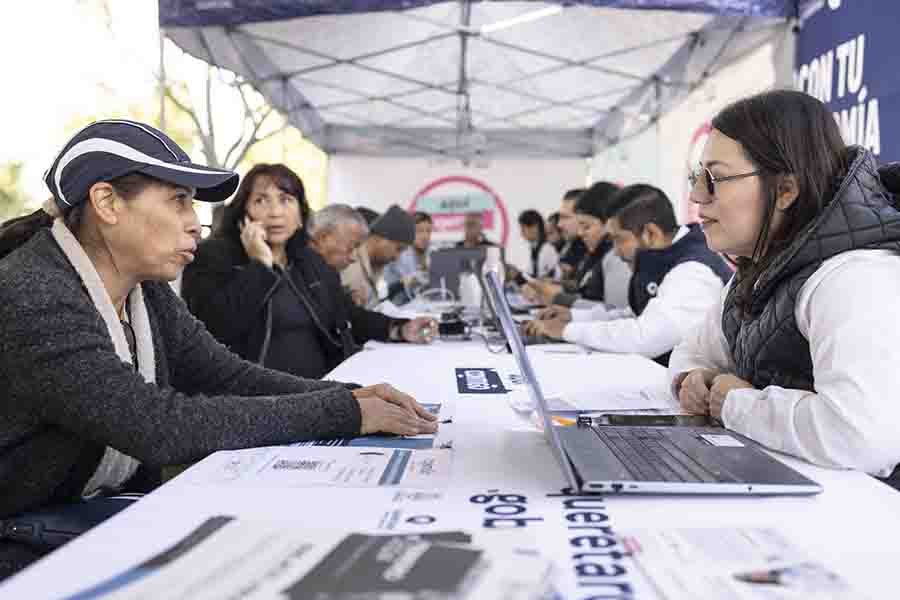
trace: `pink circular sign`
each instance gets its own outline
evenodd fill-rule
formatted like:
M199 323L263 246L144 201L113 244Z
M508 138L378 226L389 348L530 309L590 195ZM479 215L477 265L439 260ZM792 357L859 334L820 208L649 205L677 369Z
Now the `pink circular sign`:
M432 216L434 227L432 239L438 244L454 243L462 240L465 214L477 212L482 213L484 234L490 240L505 247L509 234L509 221L505 205L497 193L485 183L474 178L463 176L448 176L434 180L422 188L415 196L409 206L409 210L425 212Z

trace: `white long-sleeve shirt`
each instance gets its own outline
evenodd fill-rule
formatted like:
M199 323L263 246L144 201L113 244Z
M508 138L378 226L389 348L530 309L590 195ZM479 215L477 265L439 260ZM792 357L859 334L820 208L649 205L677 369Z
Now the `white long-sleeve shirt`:
M604 351L622 353L634 353L653 358L671 351L690 331L701 323L709 310L720 298L723 287L722 280L707 266L695 260L677 265L669 271L659 284L657 295L649 301L642 314L636 317L630 309L606 309L602 305L589 309L572 309L573 320L564 329L563 338L567 341L587 346Z
M559 254L551 242L545 242L540 249L537 259L537 273L531 273L531 266L529 261L529 273L536 278L544 278L559 279Z
M806 282L797 297L794 313L799 330L810 344L815 392L771 386L761 389L737 389L729 392L722 407L723 424L773 449L783 451L820 465L858 469L879 476L887 476L900 461L900 321L895 307L900 294L900 257L887 250L857 250L840 254L826 261ZM734 373L735 368L721 325L725 290L702 324L671 354L669 370L672 377L699 367Z

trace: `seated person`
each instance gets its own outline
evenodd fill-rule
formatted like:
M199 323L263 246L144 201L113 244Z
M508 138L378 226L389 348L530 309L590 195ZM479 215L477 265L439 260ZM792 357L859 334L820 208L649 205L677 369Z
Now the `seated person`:
M542 335L588 346L602 351L640 354L666 365L671 351L690 331L698 326L717 299L732 273L721 256L709 250L699 224L678 227L671 202L660 189L644 184L635 184L622 189L611 201L607 230L615 245L615 252L633 268L629 294L630 308L607 311L602 305L595 309L553 307L541 313L544 319L532 321L526 329L531 334Z
M369 226L365 219L359 212L348 205L342 204L329 204L310 216L308 227L309 243L311 248L316 251L329 266L339 273L352 264L355 259L354 252L369 235Z
M412 399L383 384L351 391L346 384L301 379L240 360L212 337L168 285L194 256L201 229L192 200L224 201L237 187L237 174L190 163L188 155L168 136L148 125L119 119L94 123L80 131L62 148L44 178L53 196L41 211L7 222L0 230L0 391L0 520L35 524L34 511L77 519L96 524L95 512L105 512L104 495L136 488L145 491L160 479L160 467L196 461L216 451L387 431L411 434L436 430L432 417ZM0 541L0 580L51 550L37 529L11 535L8 529Z
M384 270L386 266L397 259L415 240L415 224L413 216L394 204L382 215L371 224L369 236L365 240L354 252L354 261L341 272L341 280L344 286L349 288L357 305L372 309L387 298L387 285L384 279Z
M610 201L620 188L608 182L597 182L579 197L575 206L575 216L578 226L578 233L587 248L587 252L571 281L560 284L537 280L529 282L522 290L525 296L542 304L571 306L579 299L609 304L618 307L627 306L628 286L631 274L627 264L613 252L613 244L607 235L606 224Z
M361 215L364 220L368 226L372 226L370 225L381 216L378 212L371 209L365 206L359 205L355 209L359 215Z
M559 254L547 237L545 224L542 215L535 210L525 210L519 216L521 235L529 244L530 263L527 275L531 278L538 279L559 279ZM527 279L515 269L507 266L515 271L513 275L521 286Z
M354 209L347 205L335 204L326 206L311 216L309 224L310 246L335 272L340 272L353 264L355 251L369 234L368 226L362 216ZM361 308L350 297L351 322L364 331L369 330L382 331L386 321L391 332L391 323L397 324L396 330L390 334L390 340L416 343L424 343L432 340L437 324L432 318L420 317L411 320L401 319L389 319L380 313ZM344 290L349 296L350 292L345 286Z
M546 218L546 238L549 243L551 243L558 254L565 242L561 235L559 227L559 212L553 212Z
M691 175L691 200L698 203L703 230L710 248L737 257L737 273L703 323L673 351L669 366L683 410L723 419L724 425L769 447L826 467L857 469L886 479L897 488L900 457L900 403L895 399L900 383L900 325L895 306L900 293L900 213L896 201L900 188L900 168L895 164L879 172L874 156L863 147L845 145L831 111L817 99L796 91L772 91L737 101L716 115L697 170Z
M412 337L424 328L358 309L350 300L340 283L339 276L308 246L306 228L310 214L302 181L285 165L258 164L248 172L233 200L228 204L219 229L198 245L197 260L186 268L183 277L183 295L191 311L204 322L214 336L242 357L270 368L308 378L320 378L350 356L367 340L400 339L404 326Z
M404 304L412 299L412 291L418 286L427 285L430 262L430 244L433 227L432 217L427 213L417 211L414 215L415 229L415 238L413 244L408 248L394 261L385 267L384 277L388 287L389 298L396 304Z
M560 236L560 242L557 248L560 258L560 275L563 280L567 280L573 278L578 267L586 254L586 249L578 234L578 227L575 215L575 206L579 198L586 190L582 188L577 188L566 191L561 201L556 222Z
M456 243L454 247L465 248L476 248L484 246L495 246L497 245L486 237L483 232L483 212L470 212L465 215L464 222L464 239Z
M356 209L344 204L332 204L323 208L311 216L308 231L310 238L310 247L318 253L326 263L339 273L351 265L356 259L356 251L369 235L369 218ZM345 285L344 287L354 304L360 306L365 304L365 296L362 290L355 292ZM374 216L372 222L380 215L371 211Z

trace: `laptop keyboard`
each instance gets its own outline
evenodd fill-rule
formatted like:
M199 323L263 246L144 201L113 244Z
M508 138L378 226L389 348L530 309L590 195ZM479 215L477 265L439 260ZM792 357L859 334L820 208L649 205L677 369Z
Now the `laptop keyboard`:
M644 481L688 482L716 482L722 480L680 449L670 438L666 428L640 427L619 428L613 427L592 428L599 438L633 475L635 480Z

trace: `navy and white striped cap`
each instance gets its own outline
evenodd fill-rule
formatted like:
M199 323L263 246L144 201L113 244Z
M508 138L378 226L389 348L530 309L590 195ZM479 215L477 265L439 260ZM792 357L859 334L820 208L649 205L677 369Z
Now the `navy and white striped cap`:
M186 153L168 136L154 127L138 122L122 119L96 121L75 134L64 147L43 178L53 196L54 202L61 213L86 199L91 185L101 181L109 181L135 172L142 173L166 182L196 189L195 199L203 201L214 202L223 201L233 194L238 186L239 176L231 171L212 168L192 163Z

